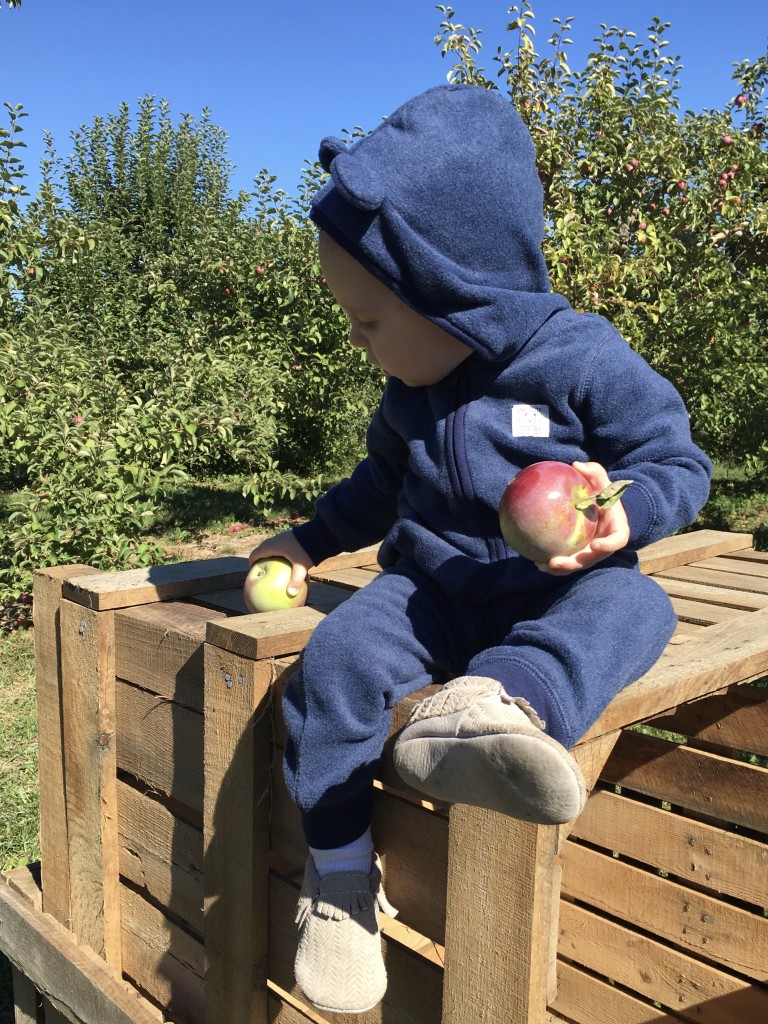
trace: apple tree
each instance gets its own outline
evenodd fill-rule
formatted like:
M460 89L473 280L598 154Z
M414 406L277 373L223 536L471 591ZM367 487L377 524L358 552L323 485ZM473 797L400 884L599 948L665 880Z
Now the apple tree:
M453 9L441 6L444 18L436 41L455 62L448 77L487 88L505 88L533 134L544 193L548 228L545 249L554 288L565 294L576 309L604 314L655 367L675 383L687 402L697 440L716 458L765 472L768 465L768 311L764 297L768 288L768 146L766 97L768 55L734 65L732 95L720 110L681 111L677 95L683 66L679 57L668 55L667 24L655 18L642 41L631 30L603 25L583 69L574 68L569 58L575 19L554 19L546 41L537 48L534 5L525 0L509 9L508 39L493 54L494 73L480 67L481 31L455 23Z

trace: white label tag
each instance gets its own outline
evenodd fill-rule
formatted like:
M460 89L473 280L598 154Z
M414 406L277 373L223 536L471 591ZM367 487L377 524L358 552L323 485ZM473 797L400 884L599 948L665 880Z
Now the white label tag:
M515 403L512 407L512 431L513 437L549 437L550 433L549 407L545 405L532 405L520 403Z

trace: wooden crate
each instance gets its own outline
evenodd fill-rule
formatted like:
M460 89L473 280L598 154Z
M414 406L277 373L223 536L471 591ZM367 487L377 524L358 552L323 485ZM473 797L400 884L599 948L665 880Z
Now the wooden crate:
M297 813L286 794L279 765L284 737L279 695L317 621L376 573L374 549L330 561L314 570L309 607L259 616L246 615L241 594L245 560L221 559L110 575L79 566L40 571L35 592L40 747L42 888L29 870L9 872L0 885L0 947L13 963L18 1021L247 1024L336 1021L306 1006L291 976L296 937L293 915L306 853ZM397 920L383 919L383 943L390 982L384 1003L358 1018L365 1024L573 1023L632 1024L679 1021L726 1024L768 1020L768 771L737 751L768 757L768 691L748 685L768 672L768 555L753 552L749 536L702 531L669 539L642 551L642 566L671 594L680 627L654 670L618 696L575 750L593 792L582 815L569 828L535 827L478 808L437 806L404 787L386 755L376 790L374 830ZM401 727L413 700L396 708L393 733ZM641 721L656 727L651 736L630 727Z

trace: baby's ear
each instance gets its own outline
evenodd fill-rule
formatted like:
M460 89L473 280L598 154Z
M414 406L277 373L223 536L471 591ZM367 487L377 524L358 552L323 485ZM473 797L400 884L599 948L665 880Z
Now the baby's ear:
M365 153L361 154L354 145L349 148L343 140L333 137L328 137L322 141L320 149L320 163L331 175L334 185L347 203L356 208L368 211L376 211L381 207L384 197L378 172L377 147L372 145L375 133L367 138L368 147Z
M321 141L318 158L321 165L326 172L330 172L332 163L335 157L340 154L347 151L347 145L345 141L337 137L330 136L325 138Z

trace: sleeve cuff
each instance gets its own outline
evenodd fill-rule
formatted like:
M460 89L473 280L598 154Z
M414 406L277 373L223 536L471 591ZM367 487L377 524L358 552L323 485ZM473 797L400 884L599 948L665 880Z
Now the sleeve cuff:
M341 548L337 539L325 525L316 517L307 523L294 527L292 531L296 539L312 561L313 565L317 565L326 559L340 553Z
M639 483L633 483L624 493L621 498L622 505L627 516L630 529L630 537L627 547L634 549L643 546L650 533L654 521L653 506L647 491Z

